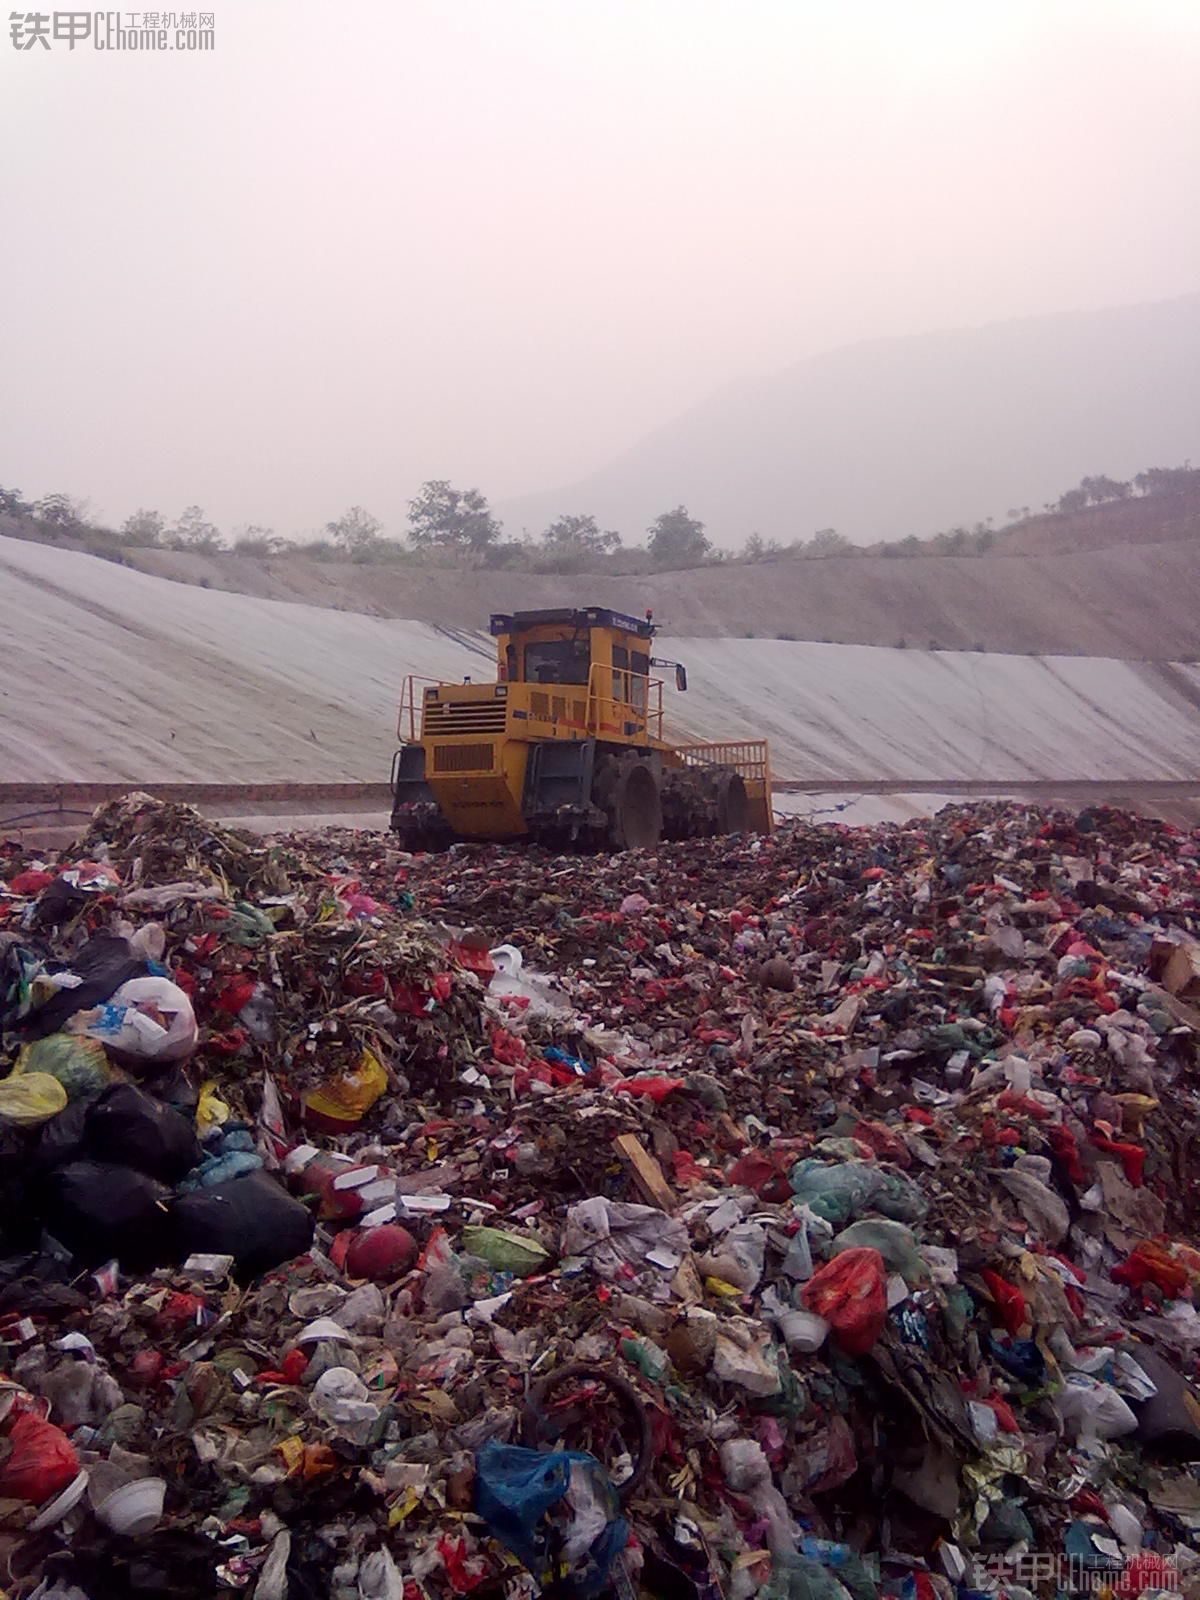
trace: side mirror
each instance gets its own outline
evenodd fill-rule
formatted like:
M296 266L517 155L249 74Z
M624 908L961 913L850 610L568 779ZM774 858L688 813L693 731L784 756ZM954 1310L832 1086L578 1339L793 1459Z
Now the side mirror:
M676 664L675 671L675 683L677 691L682 692L686 692L688 685L686 668L681 664Z

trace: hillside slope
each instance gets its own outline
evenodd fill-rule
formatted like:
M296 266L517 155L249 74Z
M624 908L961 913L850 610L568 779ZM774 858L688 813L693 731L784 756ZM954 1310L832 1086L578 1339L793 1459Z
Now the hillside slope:
M1039 506L1085 474L1104 472L1125 478L1146 465L1200 457L1200 294L1167 302L999 323L981 328L864 343L831 351L773 374L724 389L582 480L515 499L499 507L511 529L537 532L562 512L588 512L635 540L657 514L683 500L721 544L738 545L753 531L787 541L830 524L858 541L898 538L1005 513L1011 506Z
M1200 547L1200 489L1189 488L1179 492L1131 497L1095 505L1076 512L1052 512L1033 516L1005 529L989 552L989 558L1025 555L1055 555L1107 549L1187 543Z
M0 773L6 781L382 781L388 774L400 682L408 671L452 679L490 672L491 641L406 620L372 617L177 584L71 551L0 538L0 580L7 600L5 672L0 682ZM688 662L691 690L668 701L675 734L683 738L768 736L778 778L796 780L1200 779L1200 669L1084 658L989 656L676 636L661 639L661 652Z
M584 603L640 612L650 606L666 631L694 636L751 636L927 648L932 641L945 648L1171 659L1200 653L1200 536L1163 543L1037 556L783 559L623 578L315 562L304 558L261 560L230 556L205 557L170 551L131 551L128 558L144 571L194 584L376 616L419 619L457 629L480 628L492 610Z

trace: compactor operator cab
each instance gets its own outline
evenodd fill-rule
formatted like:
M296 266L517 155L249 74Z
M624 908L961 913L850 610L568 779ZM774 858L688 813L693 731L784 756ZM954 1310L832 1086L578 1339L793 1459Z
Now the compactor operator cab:
M639 619L602 608L544 610L491 616L490 631L497 641L497 676L500 684L544 689L585 691L585 700L578 694L551 694L551 706L559 702L558 737L575 737L587 731L624 737L647 733L661 738L661 725L647 729L650 706L651 641L654 631L652 616ZM534 708L546 697L533 696ZM656 707L653 721L662 721ZM585 727L578 727L581 710Z
M492 615L491 631L498 641L497 675L499 683L584 686L615 703L625 704L643 713L648 709L651 668L672 667L677 691L687 691L687 673L682 664L650 656L649 647L655 631L652 611L642 620L601 608L566 610Z

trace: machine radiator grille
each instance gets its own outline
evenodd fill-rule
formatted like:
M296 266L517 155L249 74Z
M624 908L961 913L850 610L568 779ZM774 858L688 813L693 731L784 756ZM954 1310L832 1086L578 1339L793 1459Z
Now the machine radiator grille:
M455 735L462 734L503 733L506 727L507 705L504 700L475 701L427 702L424 709L423 731L427 734Z
M439 773L492 772L494 746L489 743L468 744L434 744L433 749L433 771Z

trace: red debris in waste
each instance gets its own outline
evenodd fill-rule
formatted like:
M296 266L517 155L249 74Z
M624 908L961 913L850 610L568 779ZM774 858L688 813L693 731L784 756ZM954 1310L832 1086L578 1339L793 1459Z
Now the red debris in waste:
M393 1283L410 1270L416 1260L419 1246L408 1230L397 1224L385 1224L357 1232L351 1237L345 1260L345 1270L351 1278L365 1278L378 1283Z

